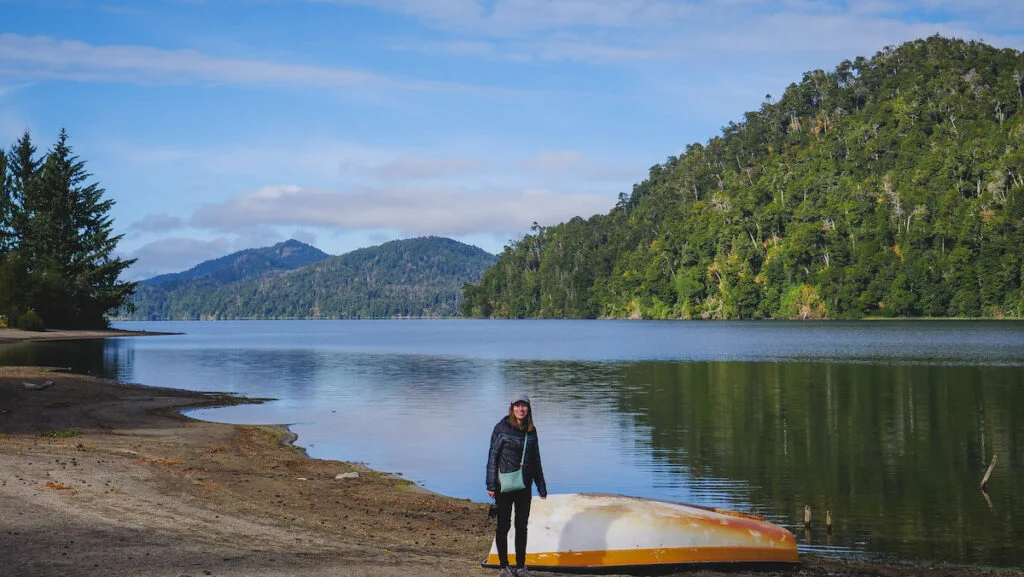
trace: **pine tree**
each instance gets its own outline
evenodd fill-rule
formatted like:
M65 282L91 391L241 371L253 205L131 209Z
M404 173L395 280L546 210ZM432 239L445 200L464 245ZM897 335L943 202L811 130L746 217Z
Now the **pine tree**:
M42 162L36 158L36 148L32 143L30 133L26 130L12 148L8 157L10 175L8 184L10 204L9 224L13 237L13 244L21 248L26 252L30 252L29 225L34 208L38 201L38 183Z
M47 155L40 169L36 187L28 187L23 197L25 210L28 215L25 242L30 252L30 276L39 291L34 307L48 325L72 328L93 328L106 326L105 313L122 305L134 291L136 283L118 281L119 274L135 261L112 256L117 244L124 235L112 235L112 218L108 215L115 201L102 198L105 191L96 183L85 183L91 176L85 169L85 163L72 154L66 131L62 129L56 143Z
M21 315L33 306L38 292L29 278L31 255L29 248L31 241L28 237L29 215L26 209L26 198L29 205L35 202L40 164L35 157L36 147L32 144L30 135L27 130L4 158L4 166L0 176L3 186L0 190L0 315L7 316L9 324L16 324Z
M7 156L2 148L0 151L0 264L14 246L14 233L12 220L14 212L14 201L8 174L8 165Z

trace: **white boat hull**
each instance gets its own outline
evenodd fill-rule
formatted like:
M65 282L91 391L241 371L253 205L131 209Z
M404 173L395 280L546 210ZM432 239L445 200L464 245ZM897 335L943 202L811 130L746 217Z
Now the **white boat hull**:
M528 567L585 568L637 567L697 563L761 563L768 562L795 563L799 561L794 537L789 531L754 515L677 503L617 495L593 494L558 494L545 499L533 498L530 514L526 563ZM498 566L497 545L492 542L491 550L483 566ZM515 529L509 531L508 546L510 563L516 564L514 544Z

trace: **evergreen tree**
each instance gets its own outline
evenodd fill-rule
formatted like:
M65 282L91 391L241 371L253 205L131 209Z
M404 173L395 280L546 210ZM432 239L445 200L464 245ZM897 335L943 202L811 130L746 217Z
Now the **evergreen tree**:
M105 313L120 307L132 294L136 283L118 282L119 274L133 262L112 256L121 235L112 235L112 220L109 214L114 202L103 198L104 190L96 183L85 183L91 175L85 171L85 164L72 154L66 131L62 130L56 143L43 160L37 159L30 135L27 130L7 155L0 180L0 276L0 312L16 323L17 319L25 317L41 318L47 326L70 328L96 328L106 326Z
M35 202L40 164L35 154L36 149L31 140L30 133L26 131L11 149L9 154L4 156L5 165L0 178L3 183L3 189L0 193L0 314L7 316L9 324L16 324L18 319L33 306L38 291L29 279L31 256L31 240L28 233L30 218L26 203L30 206Z
M85 328L106 326L105 313L120 306L134 291L136 283L118 282L119 274L135 261L112 256L118 242L124 235L112 235L112 218L108 215L115 201L102 198L105 191L96 183L85 183L92 175L85 171L85 163L72 154L66 131L62 129L56 142L43 163L39 180L38 204L34 206L29 228L35 259L32 274L43 291L36 310L48 325Z
M10 179L8 175L8 165L7 156L4 150L0 148L0 265L14 245L14 232L12 220L14 215L14 203L13 192L10 185Z
M13 242L25 252L31 253L31 239L29 233L31 216L38 202L38 182L42 162L36 158L36 148L32 142L30 134L27 129L12 148L8 158L10 174L9 180L10 200L10 225L13 236Z

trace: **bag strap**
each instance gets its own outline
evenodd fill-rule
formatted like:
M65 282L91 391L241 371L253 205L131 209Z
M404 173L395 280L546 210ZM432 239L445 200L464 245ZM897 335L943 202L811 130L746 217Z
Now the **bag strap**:
M521 470L524 466L527 449L528 435L528 430L524 435L524 446L523 453L520 465Z

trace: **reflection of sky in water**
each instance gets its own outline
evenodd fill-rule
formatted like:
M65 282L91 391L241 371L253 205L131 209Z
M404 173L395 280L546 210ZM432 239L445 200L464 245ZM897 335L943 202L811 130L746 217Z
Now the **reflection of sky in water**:
M688 500L692 497L685 472L664 470L651 461L644 431L638 431L630 416L618 413L613 394L601 395L601 388L611 389L615 384L604 381L607 365L592 365L585 384L561 381L570 374L578 382L588 365L574 365L574 370L543 374L543 385L537 381L546 364L406 355L365 355L320 353L299 362L317 366L320 372L305 376L301 389L294 382L278 380L271 387L256 386L256 395L286 395L282 400L264 405L201 410L189 413L199 418L238 423L285 423L299 435L299 442L313 457L362 461L379 470L397 472L429 488L452 496L485 500L483 480L490 430L504 413L509 397L521 388L531 393L541 436L545 472L551 492L611 492L656 495L665 499ZM276 371L286 361L277 354L265 354L248 366L254 376ZM731 504L721 481L710 483L702 499L713 497L719 505Z
M290 424L311 456L364 462L376 469L398 473L431 489L454 496L486 501L483 480L489 433L515 391L526 390L534 400L548 482L551 492L613 492L752 511L793 529L803 548L829 546L823 535L805 537L800 521L804 504L835 508L844 527L833 536L838 546L921 559L1018 565L1024 556L1000 544L1024 519L1024 497L1006 488L1021 485L1024 462L1014 448L1024 431L1019 416L1024 397L1024 322L848 322L806 323L441 320L437 321L251 321L200 323L123 323L122 328L187 332L180 336L105 340L104 350L82 344L80 370L145 384L276 398L275 402L192 412L197 417L227 422ZM70 346L0 348L0 365L30 357L33 363L69 365ZM993 508L983 508L977 480L994 451L1007 455L994 472Z

